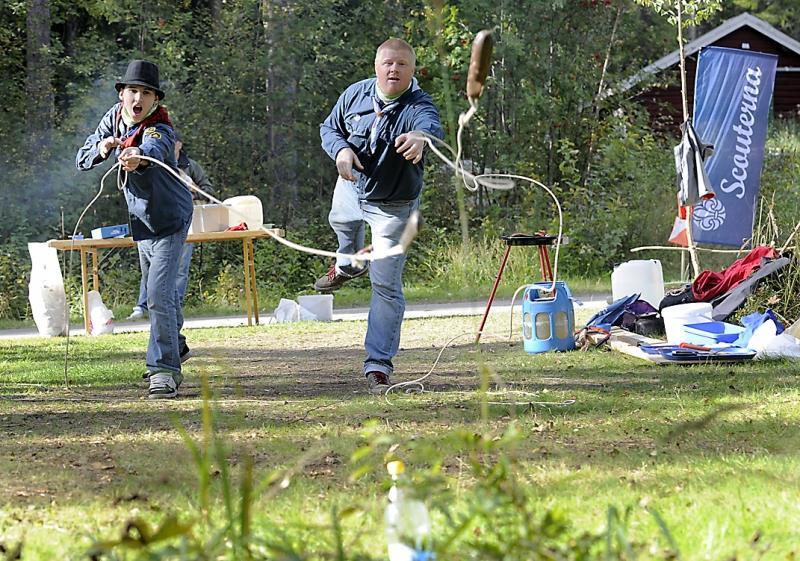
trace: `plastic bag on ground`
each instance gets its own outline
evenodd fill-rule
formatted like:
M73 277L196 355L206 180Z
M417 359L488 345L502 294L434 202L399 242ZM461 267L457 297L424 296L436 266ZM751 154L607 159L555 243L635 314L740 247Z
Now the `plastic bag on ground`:
M278 323L299 321L299 305L293 300L281 298L279 303L274 312L274 317Z
M32 264L29 287L29 299L34 320L40 335L49 337L66 335L68 328L68 308L62 275L56 249L48 247L46 243L29 243L28 248L31 256Z
M758 352L755 358L757 360L780 359L800 359L800 340L786 332L776 336L767 342L763 349Z
M91 326L91 335L94 336L113 333L114 328L113 319L113 312L105 306L98 291L93 290L88 292L88 299L89 315Z

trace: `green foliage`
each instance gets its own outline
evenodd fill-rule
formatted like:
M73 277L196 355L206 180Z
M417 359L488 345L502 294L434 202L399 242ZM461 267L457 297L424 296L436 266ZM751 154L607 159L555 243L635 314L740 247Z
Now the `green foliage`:
M629 259L629 250L637 245L661 244L670 231L674 201L674 165L671 160L669 140L659 137L650 130L644 115L635 111L609 116L599 127L604 138L594 157L586 187L582 187L576 181L578 173L574 157L564 156L563 161L566 188L574 194L565 204L567 231L573 244L565 254L566 271L575 274L583 270L598 271L611 271L613 264ZM562 145L564 151L571 148L567 145Z
M27 294L27 281L26 277L19 268L19 263L29 261L28 255L16 244L7 243L0 245L0 318L19 320L28 317L29 313Z
M715 13L721 9L722 5L721 0L635 0L638 4L652 8L657 14L667 17L672 25L677 25L678 21L678 11L679 7L681 11L681 23L683 28L687 28L691 26L695 26L708 19Z

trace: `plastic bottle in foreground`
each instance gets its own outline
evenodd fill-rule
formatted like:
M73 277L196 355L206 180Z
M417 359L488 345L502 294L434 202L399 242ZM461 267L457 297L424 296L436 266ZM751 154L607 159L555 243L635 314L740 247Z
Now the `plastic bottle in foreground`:
M423 503L407 494L406 490L398 487L398 481L406 469L402 461L394 461L387 464L387 470L392 478L393 484L388 495L388 502L385 512L385 529L389 561L427 561L434 560L435 556L431 549L432 543L430 521L427 509Z

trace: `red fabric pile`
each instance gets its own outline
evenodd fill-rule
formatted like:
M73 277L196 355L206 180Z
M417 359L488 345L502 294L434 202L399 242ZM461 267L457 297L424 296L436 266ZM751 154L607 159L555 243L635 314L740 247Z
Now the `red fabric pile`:
M699 302L707 302L718 296L727 292L749 277L752 273L760 268L763 258L772 259L776 258L777 254L773 248L766 246L758 246L750 251L746 256L735 261L727 268L720 272L702 271L692 285L692 290L695 300Z

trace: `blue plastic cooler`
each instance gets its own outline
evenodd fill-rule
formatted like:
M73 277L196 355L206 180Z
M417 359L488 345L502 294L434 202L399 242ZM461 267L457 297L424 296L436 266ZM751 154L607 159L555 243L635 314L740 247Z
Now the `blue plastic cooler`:
M570 291L564 281L555 281L555 292L550 291L553 283L549 282L534 283L525 289L522 307L522 325L524 350L529 353L538 353L550 351L565 351L574 350L574 315L573 304Z

